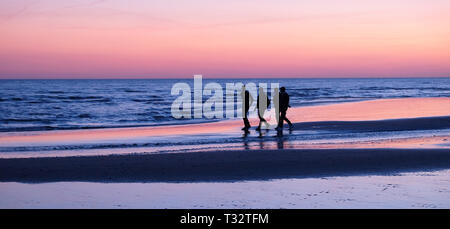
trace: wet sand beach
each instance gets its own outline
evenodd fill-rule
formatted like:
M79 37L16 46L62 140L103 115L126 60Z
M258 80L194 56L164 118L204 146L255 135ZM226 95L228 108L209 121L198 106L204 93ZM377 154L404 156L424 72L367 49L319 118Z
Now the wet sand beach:
M0 159L0 182L27 182L31 183L42 182L77 181L108 182L165 182L232 181L277 179L370 174L383 174L423 170L436 170L450 168L450 149L286 149L282 150L259 150L179 153L144 155L121 155L82 157L37 158L15 159Z
M174 204L179 196L173 196L145 203L137 201L133 190L123 191L119 205L111 205L114 201L101 202L97 207L148 207L152 208L181 207L201 208L206 207L267 207L271 208L328 207L345 208L364 207L448 207L448 190L443 190L438 183L444 182L450 168L450 119L449 114L450 98L415 98L411 99L391 99L294 108L289 110L288 117L295 123L293 132L284 131L282 136L274 135L276 131L266 132L264 137L252 130L248 136L242 136L240 120L221 121L212 123L151 127L2 133L0 137L2 150L12 152L3 152L0 161L0 186L6 187L1 191L0 208L9 206L7 196L26 207L46 207L51 201L44 196L58 190L70 191L95 186L100 190L113 186L118 190L125 184L136 185L141 183L143 189L159 190L172 184L194 189L223 192L221 197L211 197L195 203ZM239 192L245 196L249 193L242 188L247 186L262 198L277 196L281 191L269 187L288 184L287 189L291 190L306 185L315 190L319 182L321 187L329 187L318 193L331 193L328 199L318 202L312 201L310 191L293 191L293 195L306 196L302 199L285 202L278 198L278 202L257 203L249 196L237 203L231 200L237 197L226 192ZM386 196L393 205L386 205L385 200L377 198L372 195L385 195L384 189L378 190L379 184L389 190L396 185L385 181L391 179L396 180L406 188L414 186L418 188L410 202L404 202L400 189ZM188 150L151 151L133 141L150 141L168 140L167 148L174 148L174 140L191 141ZM54 206L83 208L95 202L84 196L75 195ZM345 189L365 189L359 184L370 181L364 195L354 193L354 202L344 193L332 188L333 182L343 180L338 186ZM433 188L425 192L426 187L414 185L408 186L399 174L410 173L414 182L431 182ZM34 189L45 190L42 198L37 196L34 203L25 199L33 194L29 192ZM107 144L102 153L82 153L102 143ZM47 148L54 153L48 154L38 151L28 155L26 150ZM417 176L416 173L433 173L439 180L426 176ZM90 189L85 191L92 197L100 194ZM114 153L113 143L117 143L120 153ZM106 192L113 198L116 194L111 190ZM423 194L429 200L420 202ZM10 187L15 187L16 192L8 192ZM159 142L153 149L161 149ZM53 148L69 148L60 151ZM207 150L204 145L213 145ZM86 203L81 206L74 203Z
M294 123L312 123L332 121L367 121L393 119L401 119L425 117L430 117L449 116L450 106L450 98L403 98L401 99L386 99L325 105L292 108L288 110L288 118ZM114 140L118 139L124 141L135 138L156 137L161 136L194 135L209 135L238 132L243 125L241 120L227 120L211 123L149 127L123 128L114 128L78 130L42 131L28 132L6 133L0 133L0 146L6 146L53 143L62 142L88 142ZM402 128L406 128L413 123L401 124ZM254 117L251 122L254 127L257 123L257 121ZM342 125L343 129L351 125ZM376 128L375 125L369 128Z

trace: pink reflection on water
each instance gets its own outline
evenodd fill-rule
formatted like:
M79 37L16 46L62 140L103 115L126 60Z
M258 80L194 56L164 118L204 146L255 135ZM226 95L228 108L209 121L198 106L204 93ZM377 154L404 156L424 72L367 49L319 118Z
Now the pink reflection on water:
M438 116L448 116L450 113L450 98L409 98L405 99L388 99L346 103L327 105L293 108L288 110L288 118L293 122L341 121L360 121L390 119L412 118ZM225 120L220 122L196 124L164 126L151 127L121 128L78 130L44 131L20 133L5 133L0 135L0 145L5 146L19 144L28 144L52 142L93 142L103 140L119 140L121 141L146 137L195 135L222 134L238 132L240 127L243 125L241 120ZM257 125L257 120L252 118L251 122L253 126Z

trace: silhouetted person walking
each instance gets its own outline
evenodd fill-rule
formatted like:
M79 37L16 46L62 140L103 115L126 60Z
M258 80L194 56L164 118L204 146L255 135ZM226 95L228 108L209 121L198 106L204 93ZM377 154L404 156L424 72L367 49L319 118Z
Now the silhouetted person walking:
M268 107L270 103L270 100L267 95L264 91L263 88L260 87L258 96L256 108L258 109L259 124L256 130L258 131L261 130L261 124L264 122L267 129L269 127L269 123L264 119L264 114Z
M279 109L280 113L278 125L277 130L281 130L283 127L283 122L286 121L289 125L289 129L292 129L292 123L287 119L286 114L287 111L290 106L289 103L289 96L287 92L286 94L285 87L281 87L280 89L279 98Z
M248 113L250 106L253 102L253 98L250 94L248 90L247 91L244 85L242 88L241 97L242 95L242 108L243 114L242 114L245 127L241 129L247 131L251 126L248 119Z

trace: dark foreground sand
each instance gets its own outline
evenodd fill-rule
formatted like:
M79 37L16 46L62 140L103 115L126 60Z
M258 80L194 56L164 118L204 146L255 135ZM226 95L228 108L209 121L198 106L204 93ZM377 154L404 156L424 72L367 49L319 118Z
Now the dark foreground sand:
M163 154L127 155L81 157L37 158L13 159L0 159L0 182L28 182L33 183L63 181L127 182L181 182L214 181L264 180L279 178L299 178L367 174L390 174L398 172L402 172L445 169L450 168L450 149L291 149L283 150L257 150L183 153Z

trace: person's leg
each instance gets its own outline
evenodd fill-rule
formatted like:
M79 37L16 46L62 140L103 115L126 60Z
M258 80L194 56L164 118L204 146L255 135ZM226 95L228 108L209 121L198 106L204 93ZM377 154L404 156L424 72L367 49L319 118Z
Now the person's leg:
M291 130L292 130L293 125L292 124L288 118L286 116L286 110L284 113L284 121L286 121L288 123L290 131Z
M265 120L263 116L262 118L262 122L264 122L266 129L269 129L270 125L267 121L266 118ZM265 113L266 109L263 111L263 115Z
M289 119L285 116L284 115L284 120L289 124L287 125L292 126L292 124Z
M261 120L263 120L259 115L259 123L257 128L256 129L256 130L260 130L261 128L261 124L263 121Z
M261 128L261 126L263 122L266 123L266 127L268 125L267 121L261 116L259 112L258 111L259 124L257 130L260 130Z
M244 119L243 117L245 128L250 128L250 124L247 118L245 117Z
M248 116L248 110L246 110L243 118L244 123L245 127L243 127L247 129L251 127L247 116Z
M281 128L283 127L283 123L286 118L286 111L281 111L280 113L279 124L278 122L278 127Z

